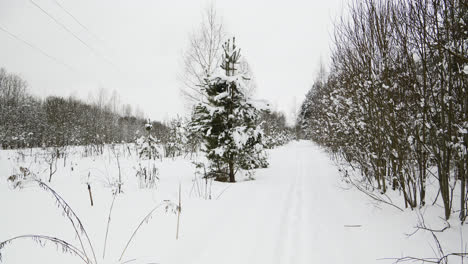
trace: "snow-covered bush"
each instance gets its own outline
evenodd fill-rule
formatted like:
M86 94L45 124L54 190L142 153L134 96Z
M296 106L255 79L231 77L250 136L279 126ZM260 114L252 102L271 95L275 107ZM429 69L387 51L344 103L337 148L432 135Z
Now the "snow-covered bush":
M156 185L156 183L159 179L158 174L159 176L159 172L155 164L148 160L148 164L143 164L143 162L138 162L136 169L136 176L138 179L138 183L140 188L154 188Z
M198 152L201 148L201 147L203 140L203 135L200 130L198 126L193 126L192 122L188 122L187 124L186 135L187 140L185 148L186 154L190 154L190 158L191 157ZM194 114L191 115L194 116Z
M207 169L205 163L201 162L192 162L195 166L195 172L193 180L192 179L193 184L190 193L190 195L195 194L197 197L205 199L205 200L212 199L212 182L215 177L215 175L211 174L210 173Z
M21 189L25 187L30 183L35 180L36 180L36 176L27 168L25 167L21 167L19 168L20 172L12 175L7 178L7 180L9 184L12 189Z
M187 141L186 132L184 124L181 118L176 118L171 121L169 125L169 133L166 141L164 144L164 149L165 157L174 157L182 155L185 150L185 148Z

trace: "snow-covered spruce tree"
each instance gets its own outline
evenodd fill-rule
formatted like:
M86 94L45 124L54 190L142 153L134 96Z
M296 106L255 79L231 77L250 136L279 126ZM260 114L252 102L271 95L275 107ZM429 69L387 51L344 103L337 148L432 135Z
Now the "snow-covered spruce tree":
M137 145L139 158L146 159L153 159L153 160L161 158L161 155L159 150L158 147L159 140L158 140L151 135L152 125L149 121L145 124L145 129L147 132L147 136L142 136L138 139L137 140Z
M147 136L143 136L137 140L137 145L139 157L138 167L136 169L136 175L139 181L139 188L150 188L155 187L156 183L158 179L158 170L155 164L155 160L161 158L160 149L159 151L158 145L159 141L153 137L152 137L150 132L152 128L152 124L148 121L145 125L145 128L148 133ZM142 164L142 160L147 160L146 165Z
M262 140L263 133L258 123L260 113L245 94L244 76L236 73L241 51L235 44L235 37L232 41L228 40L223 46L224 51L222 67L225 72L214 76L208 76L202 89L208 100L195 106L191 123L191 129L201 135L203 142L202 150L206 153L209 163L210 175L221 181L235 182L235 174L239 169L248 170L268 166Z

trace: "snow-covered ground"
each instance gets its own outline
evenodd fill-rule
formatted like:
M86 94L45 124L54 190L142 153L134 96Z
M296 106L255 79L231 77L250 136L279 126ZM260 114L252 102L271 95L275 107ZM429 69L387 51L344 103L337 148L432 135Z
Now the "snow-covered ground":
M165 159L158 163L160 180L155 189L139 189L135 176L136 157L127 154L120 157L124 193L117 196L111 218L105 258L103 260L103 247L109 210L112 200L112 189L109 185L118 177L117 163L115 157L107 148L103 156L81 157L79 153L71 154L64 163L63 158L58 161L58 169L50 184L70 205L83 222L93 244L98 263L117 263L126 243L141 220L151 209L165 199L178 203L178 188L181 183L182 207L179 236L176 241L177 215L163 210L157 211L151 219L140 228L121 261L137 259L128 263L359 263L391 263L395 260L378 260L405 256L426 257L435 257L435 244L429 232L421 231L410 237L404 234L412 233L417 223L416 211L407 210L402 212L392 207L376 203L355 189L345 190L346 184L342 182L338 170L325 153L312 143L301 140L270 151L270 168L257 170L253 181L243 177L235 184L214 182L212 188L212 200L206 200L198 195L193 181L195 168L190 158ZM78 246L71 224L62 214L50 194L33 185L20 190L13 190L7 183L7 177L18 172L19 166L25 166L37 173L44 181L48 181L48 165L38 158L26 157L24 161L18 158L17 151L0 151L0 241L23 234L42 234L61 238ZM1 250L4 263L82 263L78 257L63 253L50 243L43 247L30 240L18 240ZM460 227L454 216L450 229L438 235L446 253L464 251L463 237L467 237L466 229ZM422 210L429 226L435 229L444 227L444 222L439 217L443 212L437 205L428 207ZM95 205L91 207L86 183L90 181ZM457 263L459 259L453 259L451 263Z

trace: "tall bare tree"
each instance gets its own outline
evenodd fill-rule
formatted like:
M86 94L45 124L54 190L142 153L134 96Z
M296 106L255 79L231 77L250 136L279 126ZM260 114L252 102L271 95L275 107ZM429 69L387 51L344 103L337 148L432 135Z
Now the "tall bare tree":
M202 21L199 27L190 35L189 44L186 50L183 54L182 61L182 70L178 77L182 85L181 89L181 93L186 101L186 107L190 109L197 103L206 99L200 89L203 84L206 77L216 74L222 62L221 60L223 53L222 45L227 39L228 35L223 23L222 17L217 13L215 5L212 2L208 7L203 10ZM251 67L245 58L241 58L236 70L247 78L244 81L245 85L245 89L244 93L249 96L253 95L256 89L256 84Z
M183 68L179 78L182 84L181 92L190 108L195 103L203 99L203 94L200 90L200 85L204 83L204 78L209 75L213 75L221 63L222 53L222 45L226 35L221 18L217 13L214 5L212 4L203 11L203 19L198 29L191 34L189 45L183 56Z

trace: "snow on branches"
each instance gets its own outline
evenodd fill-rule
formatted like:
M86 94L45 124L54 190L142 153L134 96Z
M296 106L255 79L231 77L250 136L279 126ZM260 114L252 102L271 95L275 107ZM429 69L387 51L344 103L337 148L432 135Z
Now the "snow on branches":
M202 91L206 94L207 101L201 102L194 107L190 129L201 136L204 144L202 148L210 162L210 168L218 180L228 180L235 183L235 174L238 169L250 170L255 168L267 166L266 156L263 150L263 133L259 123L260 111L254 106L254 102L245 95L245 77L241 74L236 74L236 66L240 57L240 49L236 48L235 39L231 42L227 41L223 47L225 51L222 67L226 72L212 76L207 76Z

